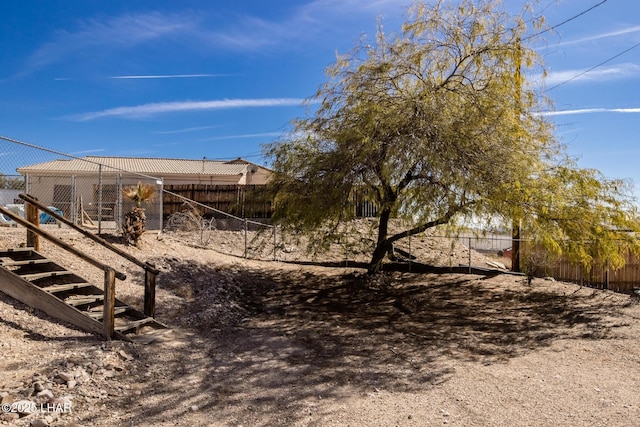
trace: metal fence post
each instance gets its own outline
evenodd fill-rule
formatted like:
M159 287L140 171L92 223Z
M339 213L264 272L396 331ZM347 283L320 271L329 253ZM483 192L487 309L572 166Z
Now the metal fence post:
M98 189L98 204L97 208L98 212L97 211L98 223L98 234L102 234L102 164L99 164Z
M246 259L248 256L248 236L247 238L248 230L248 222L246 218L244 220L244 258Z
M159 201L159 231L163 230L163 197L164 181L163 183L164 178L159 179L161 180L156 181L159 186L160 186L160 190L158 191L159 197L158 195Z
M273 260L276 261L276 227L277 226L273 225L273 243L274 247L273 252Z
M71 180L71 192L70 199L71 197L70 204L71 202L70 210L70 214L71 218L70 219L74 224L78 225L79 221L78 220L78 208L79 210L77 199L77 182L76 175L72 175Z
M116 205L114 208L114 214L116 225L117 230L122 230L123 208L123 191L122 174L118 174L116 177Z
M348 255L349 257L348 248L348 241L346 241L344 247L345 263L345 267L348 267Z
M468 260L469 274L471 274L472 270L472 263L471 244L471 237L469 237L468 240Z

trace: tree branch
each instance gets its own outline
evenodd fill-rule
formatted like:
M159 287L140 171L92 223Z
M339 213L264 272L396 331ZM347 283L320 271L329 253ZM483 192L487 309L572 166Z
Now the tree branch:
M475 203L475 200L467 203L462 203L458 205L452 207L441 217L423 224L417 226L413 228L391 236L387 239L388 243L392 243L401 239L407 237L418 234L428 229L439 225L443 225L448 223L455 214L461 211L471 205Z

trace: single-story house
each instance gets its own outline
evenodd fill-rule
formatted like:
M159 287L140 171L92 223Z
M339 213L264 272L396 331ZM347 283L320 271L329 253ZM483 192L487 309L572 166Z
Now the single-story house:
M211 160L205 158L201 160L158 158L113 157L88 156L83 158L59 159L18 168L17 171L24 176L36 177L41 176L97 176L101 169L103 176L114 176L120 174L135 176L137 174L156 179L162 179L164 184L182 184L187 183L233 185L265 184L269 178L271 170L240 158L231 161Z
M89 220L108 219L117 223L131 206L121 195L124 187L140 183L156 185L158 190L191 185L208 188L216 186L232 186L236 187L259 186L266 184L272 172L268 169L240 158L230 161L204 159L198 160L182 159L88 156L83 158L59 159L18 168L17 172L25 176L26 192L39 199L43 204L58 207L71 219L77 222L84 222L85 218ZM146 208L148 221L160 220L162 213L162 197L157 202L149 204Z

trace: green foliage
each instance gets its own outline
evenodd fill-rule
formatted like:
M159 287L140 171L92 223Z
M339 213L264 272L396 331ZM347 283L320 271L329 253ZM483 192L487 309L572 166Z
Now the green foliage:
M15 176L11 177L0 173L0 189L21 190L25 190L25 182L24 177L20 176Z
M156 186L149 184L142 184L140 181L136 184L138 185L125 187L123 190L123 195L128 199L136 203L136 207L140 208L145 203L154 199L157 195L157 191Z
M514 214L520 218L524 235L548 252L563 255L573 262L579 263L588 269L594 264L603 266L608 264L613 269L623 267L625 260L625 253L630 250L635 253L640 253L640 242L637 237L640 226L635 198L631 197L631 183L622 180L605 178L598 170L579 168L569 162L562 165L551 168L541 175L529 181L526 192L522 186L519 191L513 193L516 199L513 204L517 209Z
M460 0L457 4L441 1L431 6L416 1L400 33L387 35L380 26L375 42L358 46L327 69L328 81L318 90L315 99L320 105L310 117L297 120L290 136L264 149L272 160L275 209L274 220L291 231L312 235L312 244L317 250L344 233L355 213L352 201L353 193L364 187L378 206L377 238L369 272L378 272L383 258L395 241L441 224L461 224L465 219L498 215L526 220L527 229L551 247L572 252L584 260L587 254L560 242L587 229L601 239L597 251L608 251L608 241L617 231L607 225L625 223L627 204L618 199L625 193L612 190L611 183L589 171L576 169L564 155L565 149L554 138L551 124L539 113L548 102L524 77L542 69L535 51L529 45L534 39L525 37L528 24L539 29L542 19L525 19L527 11L515 17L506 13L499 0L482 1ZM401 233L389 235L388 222L393 216L408 219L414 225ZM564 199L549 204L544 201L555 194ZM593 233L594 224L602 224L604 231Z

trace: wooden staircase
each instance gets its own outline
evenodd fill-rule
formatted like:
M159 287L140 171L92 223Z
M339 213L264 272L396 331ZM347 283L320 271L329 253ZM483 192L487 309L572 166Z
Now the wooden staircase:
M104 330L103 320L105 292L71 271L67 270L39 253L32 248L19 248L17 249L0 249L0 290L12 297L55 318L71 323L87 331L102 334ZM154 332L168 327L119 300L115 298L114 311L114 338L129 339L132 334L139 334L143 329L147 332Z
M90 233L43 205L29 195L19 194L26 203L27 220L0 206L1 213L27 229L27 248L0 248L0 291L32 307L40 310L53 317L75 325L89 332L103 334L106 340L114 338L149 343L155 341L164 332L169 330L167 326L154 319L155 311L155 295L156 277L159 272L153 265L141 261L97 236ZM82 252L39 227L39 210L47 213L58 221L67 225L88 238L144 269L144 312L140 311L115 298L116 279L125 280L126 275ZM104 287L97 286L52 261L39 252L39 237L45 238L62 249L105 272Z

